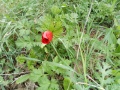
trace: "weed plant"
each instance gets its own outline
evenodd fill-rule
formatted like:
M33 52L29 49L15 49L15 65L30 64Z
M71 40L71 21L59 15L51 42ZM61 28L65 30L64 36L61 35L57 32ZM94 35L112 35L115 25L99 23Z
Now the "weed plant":
M0 90L53 90L119 90L120 86L120 0L0 0ZM41 41L43 32L47 31L48 29L53 33L53 37L52 41L48 44L44 45Z

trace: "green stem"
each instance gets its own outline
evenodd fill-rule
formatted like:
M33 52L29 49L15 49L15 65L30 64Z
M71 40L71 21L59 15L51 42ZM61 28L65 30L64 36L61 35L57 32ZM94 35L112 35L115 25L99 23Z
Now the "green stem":
M81 48L82 47L79 47L80 51L80 54L82 59L83 67L83 71L86 84L87 83L86 72L86 59L84 59L83 54Z
M61 57L52 43L51 44L52 46L59 58L62 59Z

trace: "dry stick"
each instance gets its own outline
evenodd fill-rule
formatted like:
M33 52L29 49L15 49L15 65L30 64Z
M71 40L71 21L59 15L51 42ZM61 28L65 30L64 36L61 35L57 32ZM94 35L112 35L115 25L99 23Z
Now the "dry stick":
M86 66L86 61L85 63L86 59L84 59L82 52L81 46L80 48L81 43L84 33L85 28L87 24L91 11L93 3L92 1L90 8L90 9L86 18L86 20L85 24L83 28L83 32L80 38L80 41L77 52L77 57L76 57L78 61L79 53L79 51L82 58L83 66L84 71L83 69L84 73L85 80L87 83L86 75L86 71L85 66L86 68L85 64Z
M0 76L6 76L15 75L26 74L31 73L29 71L27 72L23 72L17 73L5 74L0 74ZM18 78L16 79L15 77L15 80L10 84L14 83L17 79L20 79Z
M92 80L92 76L91 78L88 74L87 77L91 80L97 85L100 87L101 87L102 90L106 90L98 84L93 78Z
M86 76L96 84L99 86L100 86L93 78L92 80L92 76L91 78L89 75Z
M27 72L23 72L17 73L5 74L0 74L0 76L6 76L15 75L26 74L31 73L29 71Z
M15 80L10 83L12 84L17 81L20 77L16 78L15 79ZM21 72L21 73L18 74L20 74L27 74L31 72ZM14 73L11 75L17 75L18 73Z
M12 81L11 84L12 84L17 81L20 77L16 78L14 78L16 79Z
M105 89L97 86L86 83L82 82L77 82L76 84L86 85L98 88L102 90L106 90Z

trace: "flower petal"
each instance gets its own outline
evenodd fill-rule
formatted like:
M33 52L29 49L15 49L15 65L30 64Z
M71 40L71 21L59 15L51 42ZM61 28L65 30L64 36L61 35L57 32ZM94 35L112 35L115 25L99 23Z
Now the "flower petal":
M42 33L42 43L44 44L48 44L52 41L53 35L51 31L46 31Z

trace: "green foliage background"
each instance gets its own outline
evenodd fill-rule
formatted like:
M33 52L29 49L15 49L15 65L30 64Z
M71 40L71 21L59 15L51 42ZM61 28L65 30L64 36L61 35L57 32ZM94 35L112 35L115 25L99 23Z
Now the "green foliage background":
M120 0L0 0L0 90L13 90L17 89L22 88L26 90L30 88L33 90L118 90L120 87L120 41ZM54 38L50 44L44 46L41 42L42 32L47 31L45 30L50 30L53 34Z

